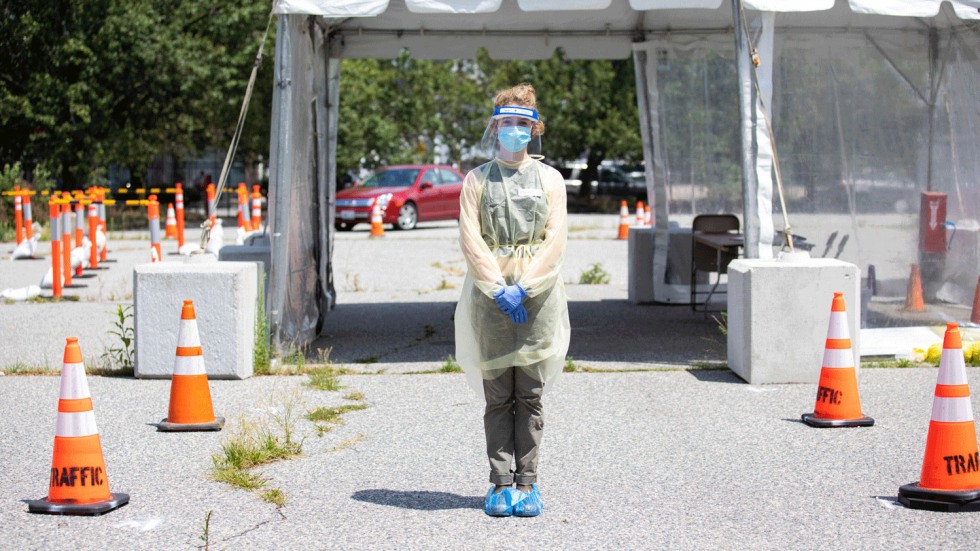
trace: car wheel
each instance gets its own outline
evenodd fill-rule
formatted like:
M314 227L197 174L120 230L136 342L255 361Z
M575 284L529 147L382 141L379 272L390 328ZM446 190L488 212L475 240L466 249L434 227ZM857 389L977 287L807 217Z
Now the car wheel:
M400 209L397 220L393 227L394 229L405 230L410 230L415 228L418 220L418 213L415 204L410 202L404 204Z
M337 223L334 228L338 231L351 231L353 228L353 224L349 224Z

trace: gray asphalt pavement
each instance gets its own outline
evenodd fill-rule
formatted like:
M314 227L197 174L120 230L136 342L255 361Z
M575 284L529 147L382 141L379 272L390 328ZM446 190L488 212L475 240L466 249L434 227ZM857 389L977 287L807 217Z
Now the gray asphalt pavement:
M340 377L345 388L331 393L303 385L307 378L278 376L210 383L215 410L229 420L222 433L157 433L153 425L166 415L170 382L113 377L88 377L112 491L130 493L130 504L101 517L56 517L28 514L24 501L46 495L59 385L57 376L0 376L0 425L5 473L0 489L0 549L80 548L190 549L203 547L204 517L212 510L207 543L214 549L431 549L435 548L646 549L823 549L832 546L860 549L970 549L980 537L980 513L946 514L906 509L895 502L898 486L918 480L930 416L936 369L863 369L860 380L863 411L877 420L873 428L816 430L799 422L800 414L812 411L816 390L810 385L747 385L726 369L702 368L724 362L724 341L714 321L683 307L629 306L626 297L626 243L614 241L615 218L574 215L564 278L570 283L597 261L612 277L609 285L568 285L573 331L572 356L576 365L593 371L564 374L545 400L546 429L540 468L545 514L535 519L492 519L481 512L488 470L483 450L482 403L458 374L405 374L438 369L453 350L451 315L462 277L454 224L432 224L410 233L387 232L385 240L368 240L366 228L338 236L335 260L339 297L317 346L331 349L330 358L359 373ZM84 298L72 303L0 304L0 366L43 365L59 369L65 336L78 334L87 363L114 341L106 335L113 305L131 301L131 267L142 260L144 242L130 238L109 246L114 263L74 292ZM303 456L257 469L288 498L284 508L208 478L213 456L235 431L292 407L300 414L314 407L355 403L353 392L361 393L368 408L344 415L344 424L320 437L311 422L298 418L293 427L303 438ZM0 260L0 289L36 282L41 261L15 262ZM975 410L980 390L980 369L968 368Z

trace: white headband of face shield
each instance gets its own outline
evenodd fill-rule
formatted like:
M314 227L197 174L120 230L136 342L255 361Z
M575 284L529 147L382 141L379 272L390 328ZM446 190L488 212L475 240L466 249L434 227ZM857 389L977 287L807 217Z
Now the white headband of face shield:
M500 106L495 108L492 116L481 140L481 144L488 157L494 157L502 149L512 153L517 153L526 148L528 149L528 154L539 154L541 149L540 144L540 138L533 130L539 119L537 111L531 108L516 106ZM531 124L502 124L498 122L510 118L526 119Z

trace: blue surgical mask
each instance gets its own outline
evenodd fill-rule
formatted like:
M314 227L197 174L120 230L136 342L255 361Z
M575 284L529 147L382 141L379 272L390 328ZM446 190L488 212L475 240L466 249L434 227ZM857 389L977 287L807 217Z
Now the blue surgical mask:
M510 126L499 129L498 133L498 139L500 143L504 148L513 153L517 153L526 147L531 140L531 132L530 128L519 126Z

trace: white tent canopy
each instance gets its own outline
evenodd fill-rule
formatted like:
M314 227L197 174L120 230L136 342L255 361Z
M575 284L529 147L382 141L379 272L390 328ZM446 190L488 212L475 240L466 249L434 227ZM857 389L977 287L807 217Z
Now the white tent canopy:
M481 47L497 59L544 59L560 47L570 59L635 58L648 186L659 213L655 248L660 264L654 279L663 277L667 217L663 184L665 176L660 141L654 56L647 56L658 43L676 48L706 40L726 42L737 58L741 103L742 177L747 256L765 255L772 240L772 155L761 121L760 100L771 106L771 98L756 98L745 36L737 19L743 6L752 26L753 40L761 53L772 52L774 31L806 30L811 35L845 29L856 34L866 29L921 33L935 27L975 29L980 16L980 0L563 0L277 0L274 6L278 21L270 174L272 249L269 302L270 323L279 344L311 341L335 299L331 266L339 69L340 58L394 58L405 47L417 58L473 58ZM772 94L773 55L765 56L757 76L763 95Z

